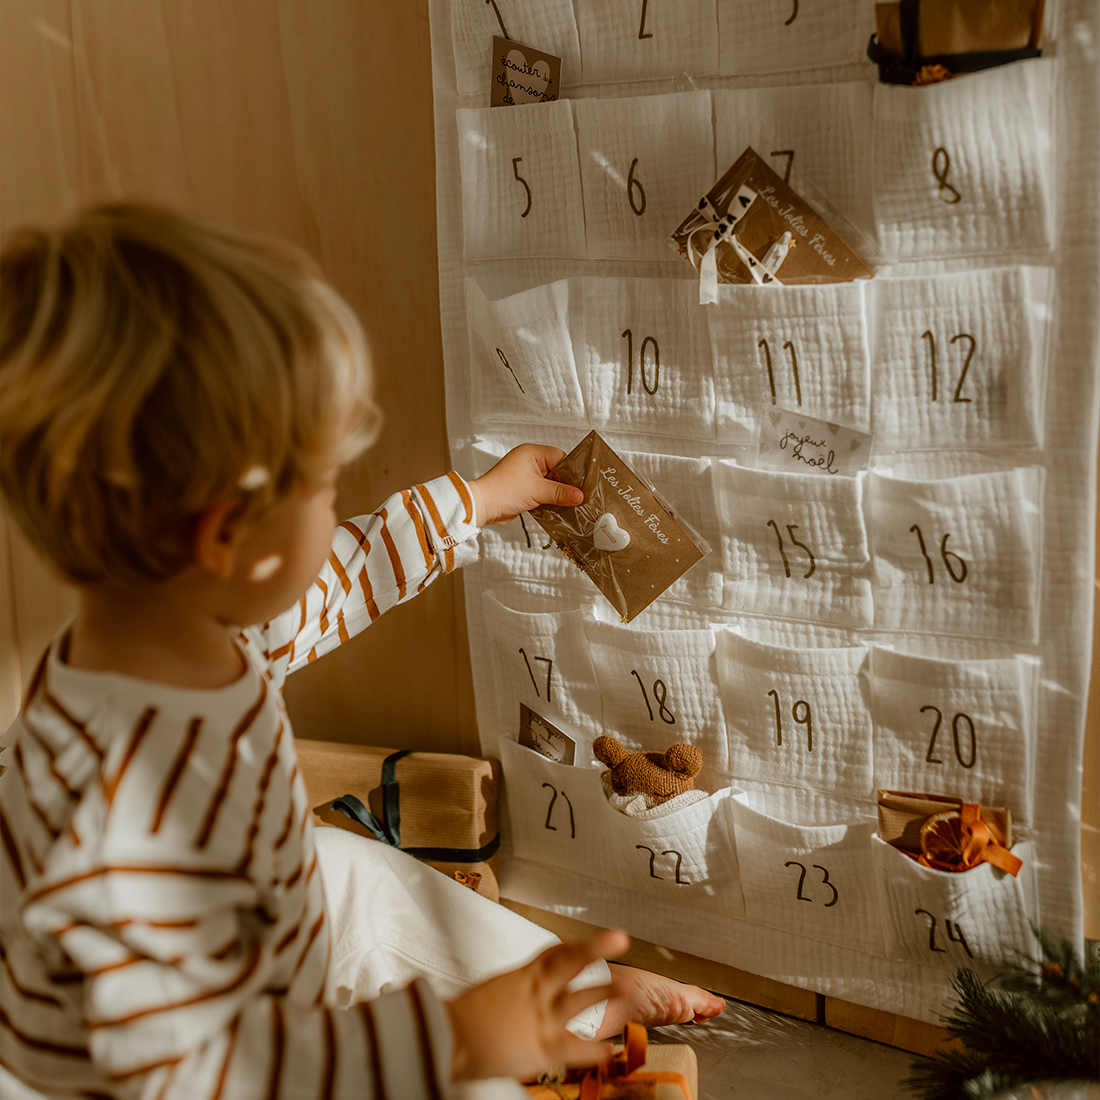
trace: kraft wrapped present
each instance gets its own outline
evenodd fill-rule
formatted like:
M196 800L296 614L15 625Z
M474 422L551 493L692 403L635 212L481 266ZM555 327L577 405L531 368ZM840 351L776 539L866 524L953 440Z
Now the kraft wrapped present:
M339 827L399 848L491 900L499 901L496 851L499 846L498 801L500 785L499 761L452 754L424 752L299 739L295 745L316 824Z

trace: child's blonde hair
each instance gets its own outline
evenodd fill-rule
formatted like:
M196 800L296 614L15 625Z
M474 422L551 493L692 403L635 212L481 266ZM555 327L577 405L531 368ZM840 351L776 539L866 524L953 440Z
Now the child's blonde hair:
M211 505L237 495L246 518L271 510L295 488L354 458L371 443L379 427L363 333L355 315L305 255L289 246L232 232L158 207L128 204L93 207L56 230L23 229L10 236L0 256L0 488L20 528L66 577L77 583L149 583L167 578L191 563L195 521Z

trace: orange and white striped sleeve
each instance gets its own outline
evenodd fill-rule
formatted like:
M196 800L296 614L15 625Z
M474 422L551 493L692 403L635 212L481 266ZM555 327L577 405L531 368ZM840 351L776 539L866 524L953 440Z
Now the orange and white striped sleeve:
M479 558L474 500L464 479L455 472L391 495L378 511L343 522L336 530L331 553L318 577L296 605L261 627L249 631L269 660L276 680L306 665L359 633L386 611L420 593L437 578Z

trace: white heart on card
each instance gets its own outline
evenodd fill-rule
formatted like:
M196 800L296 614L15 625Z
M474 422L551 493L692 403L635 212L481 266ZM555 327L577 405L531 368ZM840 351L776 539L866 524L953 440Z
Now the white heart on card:
M550 66L540 59L529 65L527 56L517 50L511 50L507 56L507 61L515 74L510 90L514 104L541 102L551 80Z
M621 550L628 546L631 540L630 532L619 526L615 517L610 513L604 513L596 523L593 533L593 540L596 548L609 552L613 552Z
M773 427L777 427L782 417L782 413L778 411L769 411L768 416Z

